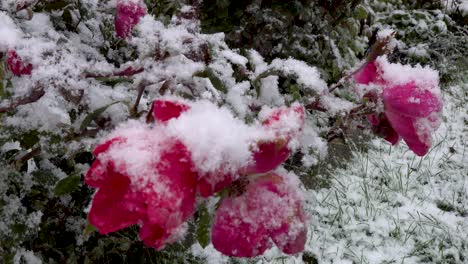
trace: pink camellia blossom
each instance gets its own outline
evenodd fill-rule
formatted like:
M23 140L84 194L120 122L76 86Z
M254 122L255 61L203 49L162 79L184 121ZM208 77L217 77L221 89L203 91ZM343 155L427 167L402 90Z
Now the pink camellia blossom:
M290 107L281 107L269 110L261 115L261 126L248 126L233 117L232 114L218 108L211 103L191 102L172 97L158 98L153 103L153 117L166 126L177 127L176 135L186 139L186 143L192 146L196 153L201 154L193 160L199 160L202 164L209 163L208 169L198 165L199 172L198 191L202 197L208 197L222 190L239 178L248 174L263 173L273 170L288 158L291 152L290 142L297 139L301 132L304 125L304 108L298 104L294 104ZM219 155L209 155L212 146L221 145L228 143L227 147L232 148L232 153L227 153L223 149ZM221 133L226 135L228 141L233 139L229 136L235 130L241 139L237 145L227 142L220 137ZM233 155L237 158L246 156L245 161L236 163L228 158L220 159L224 155ZM204 132L198 138L191 135L197 133L198 128ZM244 148L246 152L241 155L235 153ZM233 128L230 130L221 130L224 126ZM207 146L200 143L208 141ZM204 150L196 151L200 146ZM213 162L216 158L220 162Z
M17 54L16 50L12 49L7 52L7 63L8 67L13 74L17 76L27 75L31 75L33 67L33 65L29 63L25 63L21 57Z
M302 200L299 195L300 191L292 184L287 182L287 178L276 174L267 174L259 177L249 184L243 194L237 197L231 197L223 200L216 212L212 229L212 243L217 250L228 256L245 257L254 257L262 254L272 246L271 239L284 253L295 254L303 251L307 235L307 218L302 206Z
M88 216L90 223L96 227L101 234L106 234L136 224L141 225L140 238L149 246L160 250L167 244L179 239L184 229L184 222L194 213L196 192L197 177L189 150L178 140L165 134L163 130L151 128L138 124L134 124L129 127L118 129L110 139L97 146L94 152L96 159L85 177L85 182L98 190L93 198L92 205Z
M125 39L130 35L133 28L139 22L140 18L147 14L146 6L142 0L118 0L117 2L115 20L115 29L118 37Z
M281 107L273 110L265 117L263 117L262 125L268 130L273 131L276 139L264 141L259 141L253 151L254 164L249 168L249 172L254 173L264 173L273 170L286 160L292 151L288 145L290 141L298 137L302 132L304 125L304 120L305 114L304 109L300 104L295 104L290 107Z
M423 157L428 151L432 144L431 134L440 126L440 114L442 110L443 103L440 96L440 90L438 86L438 73L428 68L406 66L399 64L393 64L389 63L386 57L379 57L376 61L368 63L363 69L354 76L356 82L367 85L372 84L381 87L382 91L379 96L384 105L384 114L377 114L369 116L369 120L378 134L382 135L385 139L393 144L398 143L400 136L405 141L410 149L416 154Z

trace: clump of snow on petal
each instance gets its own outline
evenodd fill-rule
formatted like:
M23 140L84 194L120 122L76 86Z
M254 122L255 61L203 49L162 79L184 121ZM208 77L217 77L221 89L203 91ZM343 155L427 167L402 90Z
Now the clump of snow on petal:
M249 147L260 134L262 131L256 129L248 126L242 121L234 117L228 109L223 107L221 108L207 101L199 101L191 104L191 109L182 115L177 119L169 121L167 126L168 132L181 140L192 152L192 157L194 162L201 172L210 172L220 170L227 172L233 172L251 162L251 154Z
M397 63L390 63L385 55L376 59L376 61L379 66L381 70L382 77L389 86L400 85L406 84L410 82L414 82L418 87L430 90L437 95L440 95L439 82L439 76L438 71L432 69L428 67L424 67L420 65L417 65L413 67L410 65L404 65Z

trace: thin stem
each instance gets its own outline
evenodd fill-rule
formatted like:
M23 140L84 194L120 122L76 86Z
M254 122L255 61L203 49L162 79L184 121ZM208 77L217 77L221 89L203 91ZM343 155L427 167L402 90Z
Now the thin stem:
M17 108L18 106L33 103L39 100L45 93L44 88L42 87L38 87L34 89L30 92L32 93L27 96L14 99L10 103L5 106L0 106L0 113L5 113L13 110Z

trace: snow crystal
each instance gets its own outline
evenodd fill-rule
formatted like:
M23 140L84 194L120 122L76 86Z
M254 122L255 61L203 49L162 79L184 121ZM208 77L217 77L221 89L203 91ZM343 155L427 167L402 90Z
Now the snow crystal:
M59 102L49 97L43 97L42 100L26 105L18 107L18 111L15 116L7 117L4 122L9 125L14 126L20 128L28 129L32 126L36 128L40 131L57 131L57 127L62 127L65 125L70 125L71 123L70 118L68 114L64 109L60 107Z
M245 67L248 62L248 59L230 50L223 50L220 54L231 62L235 64L241 65Z
M211 264L228 263L230 258L226 256L221 253L215 249L211 243L206 247L204 249L198 242L194 244L193 244L190 249L192 254L197 257L203 258L206 262L207 264Z
M429 54L427 50L427 46L422 44L419 44L419 45L409 48L407 52L411 55L414 56L422 58L429 58Z
M38 257L34 255L34 252L21 248L17 250L15 255L13 259L13 263L16 264L24 264L22 263L31 264L41 264L43 263L41 259Z
M5 52L9 49L15 47L20 40L21 40L22 34L20 30L18 29L13 21L5 12L1 11L0 12L0 52Z
M250 88L250 82L246 81L237 84L230 89L229 90L226 99L227 102L232 105L235 110L239 115L243 119L247 114L249 110L248 106L249 96L245 95L245 94Z
M269 76L267 77L262 79L261 82L260 93L259 99L262 103L274 106L280 106L285 104L284 99L281 95L279 91L278 82L279 77L277 76Z
M268 65L264 60L262 56L255 50L251 49L253 50L249 50L248 56L250 60L250 63L253 65L254 69L254 75L257 76L264 72L268 69Z
M279 70L287 74L297 75L297 82L305 87L305 88L314 90L316 92L321 95L328 93L327 84L320 78L320 74L318 70L314 67L309 66L305 62L290 58L285 60L283 59L274 59L269 67L270 69Z

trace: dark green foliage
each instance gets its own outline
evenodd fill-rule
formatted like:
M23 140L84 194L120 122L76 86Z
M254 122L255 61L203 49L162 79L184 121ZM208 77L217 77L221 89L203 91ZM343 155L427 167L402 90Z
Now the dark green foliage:
M339 78L344 70L352 66L357 57L361 56L364 51L362 46L355 46L355 38L361 34L360 29L362 22L353 18L354 13L359 19L366 18L366 10L358 4L362 1L328 1L298 0L280 1L276 0L262 1L248 1L211 0L202 2L201 13L202 30L208 33L222 31L226 33L226 39L231 47L246 49L252 48L260 52L268 61L278 57L282 58L293 57L307 62L321 69L325 79L330 80L335 80Z
M207 206L201 206L198 211L197 228L196 232L197 236L197 240L204 249L210 242L210 232L209 230L211 225L210 216L210 215L206 207Z

